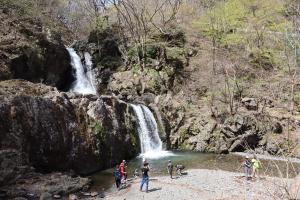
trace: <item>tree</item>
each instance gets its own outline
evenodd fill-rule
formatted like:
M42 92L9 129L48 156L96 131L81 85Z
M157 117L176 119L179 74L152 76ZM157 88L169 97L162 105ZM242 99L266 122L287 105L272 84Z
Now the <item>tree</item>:
M291 87L290 92L291 106L290 110L292 114L294 113L295 95L295 91L294 91L297 78L297 72L299 71L296 69L300 67L299 62L300 37L300 1L298 0L292 0L289 5L289 9L291 17L292 25L291 27L287 27L285 31L285 54L287 61L288 70L290 79L290 85Z
M146 44L149 36L156 30L160 32L165 34L167 31L169 23L170 24L176 19L176 15L180 6L182 0L110 0L117 12L117 20L120 26L123 30L123 34L128 34L129 38L134 44L138 52L138 61L142 71L144 71L146 62Z

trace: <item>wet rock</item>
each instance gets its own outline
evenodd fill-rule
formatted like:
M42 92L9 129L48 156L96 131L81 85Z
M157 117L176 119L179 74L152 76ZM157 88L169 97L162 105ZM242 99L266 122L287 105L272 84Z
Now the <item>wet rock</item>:
M84 192L83 195L84 196L89 197L87 196L91 196L91 193L89 192Z
M95 197L99 195L99 193L97 192L91 192L90 196L93 197Z
M33 198L32 198L28 197L30 198L24 197L15 197L17 198L13 198L13 200L22 200L35 199Z
M0 150L0 185L13 183L18 180L17 179L21 178L26 174L32 172L32 168L28 166L26 166L26 162L22 157L21 152L18 151L13 149L6 149L4 150Z
M71 200L78 200L78 197L76 195L72 194L70 194L68 199Z
M36 172L32 178L25 178L22 183L18 183L14 185L3 186L2 189L7 193L9 198L16 197L23 197L25 196L30 199L35 199L38 197L41 199L60 199L64 195L80 191L83 187L90 184L90 180L87 178L83 178L79 177L73 178L65 174L59 173L45 174L45 175L37 173Z
M144 101L147 105L150 104L154 103L155 99L156 96L154 94L150 93L144 93L142 97L143 99L143 103Z
M42 193L39 199L42 200L52 200L52 195L50 193L46 192L44 193Z
M57 199L61 199L61 196L57 194L56 194L52 196L54 197L52 198Z
M71 194L70 194L68 198L68 200L78 200L79 199L77 195Z

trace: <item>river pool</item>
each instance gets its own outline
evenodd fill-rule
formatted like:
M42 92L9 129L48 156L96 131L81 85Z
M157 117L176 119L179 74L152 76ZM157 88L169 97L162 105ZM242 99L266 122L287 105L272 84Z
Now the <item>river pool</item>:
M221 170L233 172L242 172L242 168L240 167L243 160L243 155L229 154L223 155L192 152L171 151L168 156L157 159L146 159L149 163L150 169L149 177L166 176L167 174L167 166L168 160L172 160L174 166L177 164L183 164L187 173L189 169L202 169ZM300 172L300 163L296 162L292 163L285 161L274 159L271 157L260 159L262 163L263 167L261 174L265 176L287 177L287 173L290 178L293 177ZM114 168L95 173L91 176L93 183L92 190L98 190L111 191L114 187L114 178L113 174ZM128 165L127 170L128 178L132 178L135 169L139 169L142 165L143 160L140 156L132 160L127 161Z

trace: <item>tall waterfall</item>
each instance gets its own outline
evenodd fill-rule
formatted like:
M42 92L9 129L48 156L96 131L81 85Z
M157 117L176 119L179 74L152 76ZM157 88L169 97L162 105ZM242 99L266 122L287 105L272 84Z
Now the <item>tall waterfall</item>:
M95 94L97 93L93 83L94 83L94 80L92 72L92 63L90 54L86 53L84 54L85 60L85 67L81 62L81 60L73 48L67 48L68 51L71 58L71 63L72 67L76 70L75 76L76 80L74 82L71 87L71 91L72 91L83 94ZM85 69L86 66L86 71Z
M157 158L165 156L170 155L170 153L162 150L162 142L159 136L157 124L155 119L152 113L149 108L143 105L132 105L133 108L138 119L138 132L140 141L141 151L141 156L148 158Z

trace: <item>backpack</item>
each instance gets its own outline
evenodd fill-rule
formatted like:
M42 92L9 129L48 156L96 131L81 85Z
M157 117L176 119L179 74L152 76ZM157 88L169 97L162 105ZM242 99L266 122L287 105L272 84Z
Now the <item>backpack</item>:
M119 169L116 169L114 173L115 177L115 179L121 179L121 174Z

